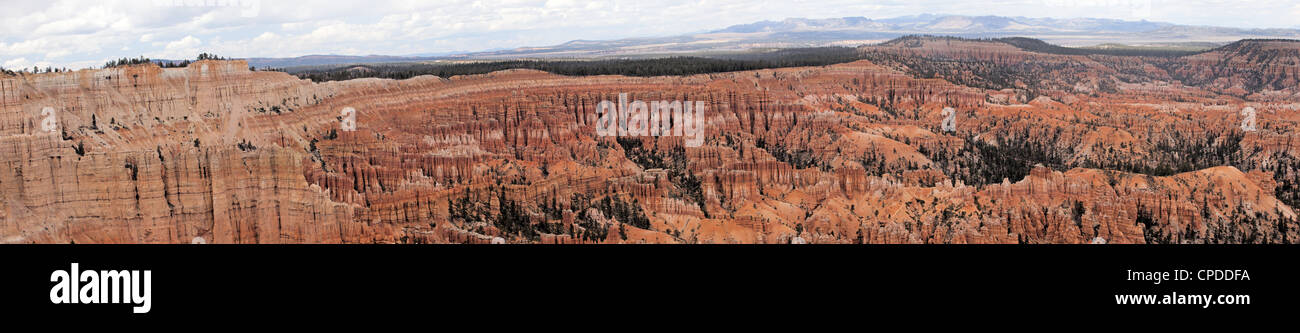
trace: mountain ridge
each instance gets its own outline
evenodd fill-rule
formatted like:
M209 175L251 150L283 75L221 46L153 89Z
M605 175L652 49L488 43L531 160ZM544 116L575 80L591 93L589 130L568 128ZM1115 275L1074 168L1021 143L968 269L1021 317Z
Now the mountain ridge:
M856 16L833 18L788 18L778 21L768 20L728 26L721 29L663 37L632 37L608 40L589 40L577 39L554 45L521 47L510 49L467 52L431 53L401 56L379 55L356 56L350 55L310 55L287 58L248 58L250 66L278 68L300 66L355 64L412 61L542 58L608 58L703 54L722 52L746 52L757 49L835 46L854 46L881 42L908 35L925 34L972 38L1030 37L1063 46L1074 47L1110 44L1159 46L1180 43L1208 43L1222 46L1241 39L1262 38L1279 38L1300 39L1300 29L1277 28L1259 29L1188 25L1142 20L1136 21L1102 18L1048 18L923 14L878 19Z

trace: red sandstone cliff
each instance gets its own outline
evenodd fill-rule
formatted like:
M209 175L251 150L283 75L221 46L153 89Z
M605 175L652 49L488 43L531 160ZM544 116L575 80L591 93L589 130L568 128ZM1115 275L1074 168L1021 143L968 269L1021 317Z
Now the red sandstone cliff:
M0 240L7 242L72 242L367 243L371 242L714 243L994 243L1295 242L1294 211L1286 202L1292 164L1296 101L1255 102L1192 87L1166 87L1157 81L1130 84L1102 93L1042 84L1042 97L951 83L957 78L917 78L904 71L863 61L841 65L671 77L566 77L524 69L448 79L426 76L402 81L367 79L316 84L276 72L250 72L241 61L201 61L186 68L162 69L150 65L0 78L0 200ZM616 99L621 92L639 100L697 100L706 102L705 145L685 148L681 137L612 138L596 136L597 102ZM1234 130L1240 105L1261 108L1259 132ZM944 105L959 109L953 133L940 130ZM357 109L356 131L340 130L341 109ZM1117 73L1108 59L1085 59L1090 72ZM42 132L44 107L57 109L57 131Z

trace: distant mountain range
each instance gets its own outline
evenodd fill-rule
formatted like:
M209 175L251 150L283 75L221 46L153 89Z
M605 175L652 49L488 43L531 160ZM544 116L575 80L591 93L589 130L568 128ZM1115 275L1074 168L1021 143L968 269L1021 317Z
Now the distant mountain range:
M322 65L356 63L406 62L433 59L438 57L419 57L397 56L372 55L364 56L321 55L309 55L300 57L284 58L247 58L250 65L258 67L270 67L275 68Z
M445 60L540 58L600 58L649 57L744 52L760 49L829 46L853 46L880 42L906 35L923 34L978 38L1011 37L1032 37L1063 46L1131 45L1136 46L1190 46L1206 48L1222 45L1245 38L1300 38L1300 29L1247 29L1223 27L1181 25L1159 22L1088 18L1063 19L1018 17L941 15L925 14L882 19L851 17L819 19L791 18L779 21L763 21L732 26L708 32L667 37L637 38L598 41L578 40L552 46L440 55L398 56L372 55L366 56L316 55L288 58L249 58L250 66L277 68L348 64Z
M1062 19L990 16L966 16L925 14L916 16L908 16L877 20L861 17L852 17L821 19L790 18L782 21L766 21L732 26L714 32L753 33L761 32L832 31L860 31L883 32L928 33L957 33L1042 32L1137 32L1150 31L1175 25L1166 23L1143 21L1127 21L1111 19Z

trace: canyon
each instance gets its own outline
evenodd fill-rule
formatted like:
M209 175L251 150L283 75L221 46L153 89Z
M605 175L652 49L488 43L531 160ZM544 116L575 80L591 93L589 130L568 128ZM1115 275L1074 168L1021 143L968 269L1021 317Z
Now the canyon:
M1296 243L1296 206L1300 201L1300 142L1293 143L1300 118L1300 41L1246 40L1203 53L1174 57L1061 54L1029 50L996 41L914 36L857 48L864 60L832 65L673 76L565 76L521 68L478 75L314 82L276 71L252 71L243 60L202 60L178 69L148 64L0 77L0 243L744 243ZM620 94L642 101L704 101L704 144L689 148L679 136L597 136L598 103L618 100ZM1255 108L1256 130L1243 130L1241 110ZM54 109L53 130L46 130L46 108Z

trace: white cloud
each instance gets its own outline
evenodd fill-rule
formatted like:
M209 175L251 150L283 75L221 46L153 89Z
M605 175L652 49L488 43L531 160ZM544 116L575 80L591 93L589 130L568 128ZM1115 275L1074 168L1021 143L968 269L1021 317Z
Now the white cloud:
M167 44L166 49L168 50L193 48L202 44L201 40L192 36L187 36L177 41L173 42Z
M1048 4L1056 0L998 0L976 3L960 0L883 0L879 1L841 0L808 1L672 0L614 1L540 0L479 1L475 0L421 1L399 0L332 0L286 1L263 0L251 17L243 1L194 2L202 6L173 6L170 1L91 0L57 0L50 2L5 2L6 10L0 12L0 59L30 65L42 62L68 66L75 64L100 64L106 59L144 55L152 57L191 58L201 51L229 57L281 57L314 54L407 54L550 45L576 39L603 39L680 34L721 28L729 25L796 17L814 18L856 16L879 18L928 13L1046 17L1104 17L1135 20L1131 6L1105 5L1064 9ZM1293 27L1300 8L1293 0L1264 0L1233 2L1214 0L1152 0L1149 19L1176 23L1254 27ZM1092 1L1103 5L1118 1Z
M200 51L200 47L202 43L201 39L188 35L178 40L167 43L162 52L148 54L149 58L168 59L187 59L192 58L204 51Z
M29 61L25 58L19 58L3 62L3 67L7 68L16 69L30 69L33 67L38 67L43 70L44 68L56 66L53 63L45 61L37 61L35 62Z
M7 68L26 68L31 66L29 61L25 58L19 58L11 60L3 62L3 66Z

